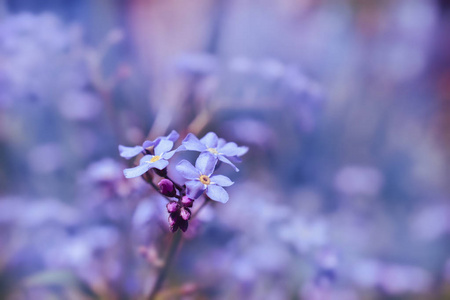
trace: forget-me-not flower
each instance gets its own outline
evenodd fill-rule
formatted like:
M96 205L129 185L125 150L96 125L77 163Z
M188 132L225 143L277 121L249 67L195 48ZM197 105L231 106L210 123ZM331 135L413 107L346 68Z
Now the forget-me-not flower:
M165 168L169 164L168 160L174 155L175 151L176 150L170 151L173 147L173 142L167 139L161 139L157 144L154 149L155 155L146 155L140 159L140 165L133 168L128 168L123 171L126 178L131 178L140 176L152 168L157 168L155 169L161 170Z
M223 139L219 138L215 133L209 131L203 138L199 139L193 134L189 133L183 141L181 146L178 149L178 151L190 150L193 151L198 151L202 153L207 153L214 157L217 161L217 159L233 167L236 171L240 171L229 159L237 160L248 151L248 147L242 146L237 146L237 144L233 142L227 142Z
M217 160L215 157L206 152L201 154L196 161L195 168L191 163L186 160L182 160L177 164L176 169L180 174L188 180L185 184L186 186L186 192L187 196L193 199L197 198L206 190L207 196L211 199L219 202L226 203L229 198L228 194L223 187L231 186L233 183L228 177L221 175L217 175L211 176L214 170Z
M133 157L141 153L145 153L145 150L155 146L162 140L167 140L172 142L173 143L178 139L179 138L179 134L174 130L172 130L170 134L167 136L159 137L152 141L145 141L142 146L127 147L119 144L119 148L120 156L128 159Z

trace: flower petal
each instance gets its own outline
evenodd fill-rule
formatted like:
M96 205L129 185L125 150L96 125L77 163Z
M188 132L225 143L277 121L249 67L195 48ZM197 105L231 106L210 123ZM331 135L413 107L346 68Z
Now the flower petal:
M167 160L171 158L173 158L171 157L175 154L176 150L172 150L174 151L170 151L165 153L161 156L162 158Z
M137 155L143 151L144 149L142 146L128 147L121 145L119 145L118 149L119 147L120 156L128 159Z
M230 186L234 183L227 177L223 175L215 175L210 178L211 182L211 184L216 184L220 186L226 186L224 187Z
M206 195L207 193L208 197L215 201L217 201L222 203L226 203L229 199L229 195L228 194L221 186L211 184L207 187L206 191Z
M239 151L239 148L236 143L232 142L228 142L230 143L227 143L221 147L217 149L219 153L224 155L227 156L236 156Z
M144 156L140 159L140 163L138 164L142 165L144 164L148 164L152 163L150 162L153 157L153 155L146 155Z
M155 147L155 155L157 155L159 156L164 153L170 151L173 147L173 142L169 140L165 139L161 139L157 145Z
M241 147L237 146L237 144L233 142L228 142L230 143L227 143L218 149L218 152L228 157L237 156L241 156L245 154L248 150L248 147L244 146Z
M208 148L216 148L218 144L218 136L213 132L209 132L201 139L199 140Z
M249 149L247 146L240 146L238 151L237 156L241 156L247 153Z
M182 160L176 165L176 169L184 178L192 180L194 179L198 179L199 178L201 174L200 171L195 168L190 162L186 160Z
M217 162L217 158L212 154L207 151L200 154L196 161L195 166L202 174L209 176L213 173L215 166Z
M205 185L199 181L197 180L191 180L193 181L188 181L184 184L186 184L186 193L189 198L193 199L197 199L202 194L205 189Z
M224 156L223 155L219 155L218 158L221 161L233 167L236 172L239 172L239 169L228 159Z
M132 178L140 176L146 172L151 168L149 164L142 164L138 166L133 168L124 169L123 173L126 178Z
M169 162L168 161L164 159L161 159L157 161L150 164L150 168L155 168L161 170L168 166Z
M167 139L173 142L176 142L178 139L180 135L179 135L177 131L173 130L172 130L166 138Z
M144 149L146 149L156 145L159 142L160 138L158 138L153 141L148 141L148 140L144 142L142 146L143 146Z
M226 143L225 139L221 138L219 138L218 141L217 148L219 148L223 147Z
M200 152L206 150L206 146L202 143L200 141L194 134L190 133L189 133L183 141L182 144L183 145L178 148L180 149L179 151L185 150L198 151Z

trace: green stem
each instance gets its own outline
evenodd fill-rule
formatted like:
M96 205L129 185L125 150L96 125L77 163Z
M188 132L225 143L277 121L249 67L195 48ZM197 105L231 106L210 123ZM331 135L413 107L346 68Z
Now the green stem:
M164 264L159 273L157 279L153 288L148 298L150 300L154 300L156 296L161 288L169 271L170 265L176 253L182 237L182 233L179 229L174 235L166 258Z

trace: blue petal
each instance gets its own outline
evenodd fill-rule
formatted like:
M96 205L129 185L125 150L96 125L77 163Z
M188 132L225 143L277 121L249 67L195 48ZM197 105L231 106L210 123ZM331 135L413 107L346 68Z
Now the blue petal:
M169 163L168 161L164 159L161 159L157 161L150 164L150 168L155 168L161 170L165 168Z
M191 163L186 160L182 160L176 165L176 169L184 178L194 180L192 179L197 179L199 178L201 174L200 171L195 168Z
M173 142L176 142L178 140L179 136L178 132L174 130L172 130L166 138L167 139Z
M218 144L218 138L216 134L212 132L208 132L202 139L199 140L208 148L216 148Z
M165 153L161 156L162 158L167 160L169 159L175 154L176 150L172 150L174 151L170 151Z
M219 138L218 141L217 148L219 148L223 147L226 143L225 139L221 138Z
M224 156L223 155L219 155L218 158L221 161L233 167L236 172L239 172L239 169L228 159Z
M140 176L145 173L150 169L150 165L148 164L142 164L138 166L137 167L125 169L123 172L125 177L128 178L132 178Z
M184 184L186 184L186 193L188 197L192 199L196 199L201 196L201 195L205 189L205 185L201 183L202 182L195 180L191 180L193 181L188 181Z
M156 145L159 141L159 138L153 141L148 141L148 140L144 142L142 146L143 146L144 149L146 149Z
M212 154L207 151L200 154L196 161L195 166L202 174L209 176L213 173L215 166L217 162L217 158Z
M249 149L247 146L240 146L238 151L237 156L241 156L247 153Z
M173 142L165 139L161 139L157 145L155 147L155 155L157 155L159 156L164 153L170 151L173 147Z
M232 142L228 142L230 143L227 143L221 147L217 149L219 153L224 155L227 156L236 156L239 151L239 148L236 143Z
M200 141L194 134L190 133L189 133L183 141L182 144L183 145L179 147L180 151L185 150L189 150L202 152L202 151L206 150L206 146L202 143ZM180 149L180 148L184 148L185 149Z
M216 184L220 186L226 186L224 187L230 186L234 183L227 177L223 175L215 175L210 178L211 182L211 184Z
M229 200L229 196L228 194L221 186L210 184L207 188L206 193L210 199L223 203L225 203Z
M121 145L119 145L118 149L119 147L120 156L128 159L135 156L139 154L144 150L143 147L139 146L132 147L128 147Z
M140 165L146 164L150 164L150 162L153 157L153 155L147 155L143 156L140 160L140 164L139 162Z

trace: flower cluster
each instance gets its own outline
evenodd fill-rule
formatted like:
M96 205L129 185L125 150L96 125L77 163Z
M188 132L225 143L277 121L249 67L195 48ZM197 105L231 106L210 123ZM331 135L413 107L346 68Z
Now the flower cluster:
M228 194L224 188L234 184L229 178L223 175L213 175L220 161L232 167L236 172L240 171L234 164L241 161L240 157L248 151L248 147L240 146L233 142L227 142L212 132L207 133L203 138L199 139L192 133L188 134L177 149L173 149L175 143L179 138L179 134L173 130L168 136L160 137L152 141L146 141L140 146L128 147L119 145L119 151L121 156L128 159L142 154L139 165L124 170L124 177L131 178L141 176L168 199L167 210L169 214L169 228L173 233L179 229L186 232L191 215L191 208L195 200L204 195L206 200L213 200L218 202L225 203L229 200ZM187 180L183 185L178 184L168 176L167 167L171 158L177 153L186 151L196 151L200 153L194 165L188 161L183 159L175 166L176 171ZM157 186L154 182L155 174L161 177Z

